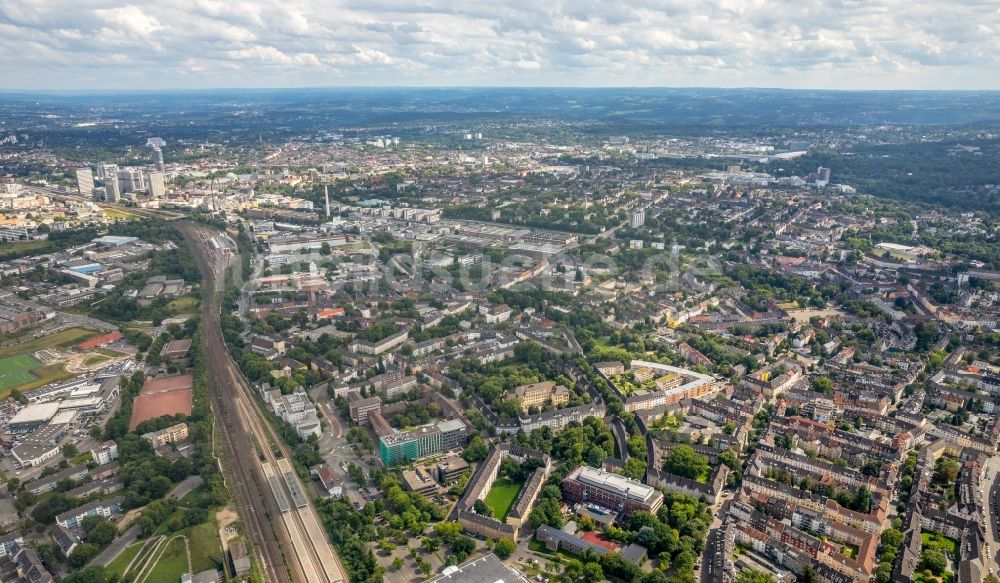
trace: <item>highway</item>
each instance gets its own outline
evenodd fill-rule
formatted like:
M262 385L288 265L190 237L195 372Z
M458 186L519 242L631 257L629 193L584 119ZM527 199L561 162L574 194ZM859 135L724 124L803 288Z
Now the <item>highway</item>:
M227 476L243 510L241 514L260 553L266 581L300 581L310 583L341 583L346 581L345 571L330 544L314 506L303 493L302 485L287 459L289 451L260 412L250 387L234 362L223 339L220 321L220 303L223 286L215 284L226 273L223 258L213 258L207 241L219 233L203 226L184 224L182 229L205 278L203 287L205 315L203 322L209 385L213 408L221 423L225 458L234 475ZM288 501L300 501L292 507Z

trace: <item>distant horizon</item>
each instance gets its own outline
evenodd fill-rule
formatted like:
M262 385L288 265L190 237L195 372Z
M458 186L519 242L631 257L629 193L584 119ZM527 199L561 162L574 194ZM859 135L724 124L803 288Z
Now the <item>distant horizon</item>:
M335 0L329 3L316 0L168 0L150 5L121 0L92 2L50 0L43 2L0 3L0 74L11 89L30 92L79 91L278 89L355 86L360 87L693 87L881 91L1000 91L1000 10L980 0L888 0L820 2L795 0L762 0L752 3L729 0L626 0L618 2L495 0L457 3L444 0Z
M365 91L433 91L486 90L537 91L554 90L581 91L735 91L821 93L923 93L935 94L958 93L1000 93L1000 88L990 89L950 89L877 88L867 89L810 87L748 86L728 86L692 85L688 86L626 85L604 86L542 85L352 85L330 86L317 85L313 86L263 86L186 88L174 87L143 89L114 88L108 89L24 89L8 88L0 89L0 96L13 95L103 96L157 94L266 92L301 91L338 92Z

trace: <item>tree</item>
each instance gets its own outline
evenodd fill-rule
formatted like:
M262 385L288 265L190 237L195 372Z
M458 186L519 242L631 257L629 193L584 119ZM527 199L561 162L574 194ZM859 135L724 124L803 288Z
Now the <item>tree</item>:
M452 521L450 522L440 522L434 525L434 529L435 533L447 542L452 543L461 535L462 529L461 525L456 521Z
M710 468L706 459L694 452L693 448L688 445L679 445L670 451L664 464L664 470L673 474L695 480L702 478L710 473Z
M401 569L402 568L404 563L403 559L399 557L395 557L392 562L391 564L393 569L397 571Z
M919 563L918 568L928 570L934 575L941 575L945 570L947 566L947 559L945 555L937 549L927 548L922 553Z
M481 499L477 499L474 504L473 509L475 513L485 517L493 517L493 512L491 508Z
M881 534L880 541L883 549L898 549L903 542L905 536L900 530L893 528L888 528Z
M575 559L571 559L566 562L563 573L564 577L570 581L575 581L583 575L583 566L581 562Z
M806 565L801 573L797 577L797 583L817 583L817 577L816 573L814 569L811 565Z
M475 541L466 535L461 535L453 542L451 548L453 552L461 562L475 551L476 545Z
M727 466L730 470L739 471L740 467L740 462L736 454L731 450L727 450L719 454L718 458L719 462Z
M111 543L117 537L118 533L116 526L108 520L104 518L94 516L85 518L82 525L84 532L84 541L95 545L99 547L103 547Z
M933 477L933 481L938 484L953 485L957 482L958 475L960 470L960 466L957 460L943 456L936 461Z
M589 583L595 583L604 579L603 571L599 562L586 562L583 567L583 578Z
M631 457L624 462L623 472L625 476L637 480L641 480L646 473L647 465L645 461L643 461L644 458Z
M516 544L510 539L506 538L502 538L496 542L493 549L494 553L501 559L507 559L516 549Z
M833 384L831 379L822 375L812 381L812 388L816 391L825 394L832 394L833 390Z
M481 461L485 459L489 452L489 446L485 440L480 436L476 435L470 441L463 452L462 456L465 461L472 463Z
M771 574L751 569L742 571L736 578L736 583L775 583L773 576Z
M79 453L78 449L73 443L68 443L62 446L62 452L65 458L70 459L75 458Z
M75 548L69 558L69 564L73 567L78 569L84 567L92 558L98 554L99 549L96 545L87 543L82 543Z

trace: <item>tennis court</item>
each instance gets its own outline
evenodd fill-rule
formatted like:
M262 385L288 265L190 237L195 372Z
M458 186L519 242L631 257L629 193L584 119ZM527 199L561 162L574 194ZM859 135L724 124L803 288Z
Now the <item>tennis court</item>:
M4 390L28 383L36 379L36 377L30 371L40 366L39 361L26 354L19 355L0 359L0 390Z

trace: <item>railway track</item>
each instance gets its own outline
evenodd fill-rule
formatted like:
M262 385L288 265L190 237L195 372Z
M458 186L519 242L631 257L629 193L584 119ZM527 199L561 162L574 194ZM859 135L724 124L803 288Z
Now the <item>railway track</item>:
M251 389L230 355L221 334L219 292L206 294L204 327L210 385L213 403L226 428L229 459L236 460L238 488L245 490L250 482L257 487L252 491L244 492L252 517L263 524L258 524L263 543L262 553L271 557L262 558L276 578L267 581L289 581L289 568L295 580L311 583L345 583L347 579L342 564L330 544L315 509L305 495L298 477L287 458L289 451L274 430L261 415ZM206 277L204 290L216 290L214 278L225 274L209 263L209 251L203 235L207 230L185 224L184 229L195 256ZM262 501L266 506L266 513L272 519L262 521L258 507ZM283 547L294 559L275 563L276 558L287 559L280 551ZM283 536L282 546L277 545L276 529ZM283 528L275 529L270 520L276 520ZM260 448L259 459L253 444Z
M278 514L276 504L267 504L270 498L257 479L254 468L257 462L252 450L246 450L250 438L231 405L223 400L225 374L217 363L219 350L227 350L221 335L218 294L210 292L214 289L214 271L208 263L196 231L185 225L183 230L204 278L203 289L204 319L203 333L207 355L209 392L210 402L221 428L220 435L229 476L227 480L241 510L240 514L259 556L261 569L265 580L283 583L292 583L292 578L286 566L281 544L268 516Z

